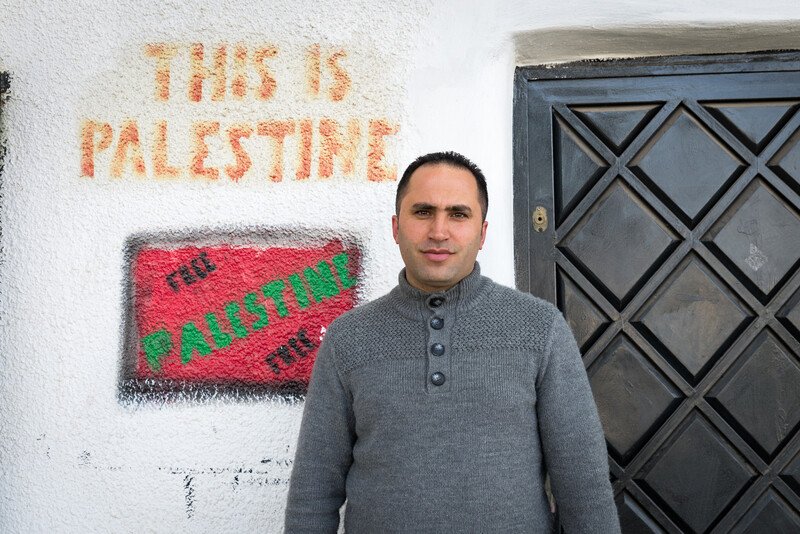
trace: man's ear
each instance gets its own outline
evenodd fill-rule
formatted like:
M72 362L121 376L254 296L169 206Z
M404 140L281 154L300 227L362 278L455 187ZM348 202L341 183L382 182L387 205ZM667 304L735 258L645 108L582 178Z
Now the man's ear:
M395 243L399 244L398 239L399 223L398 216L393 214L392 219L392 230Z
M480 247L479 245L479 250L481 250L485 241L488 224L488 221L484 221L482 224L481 236Z

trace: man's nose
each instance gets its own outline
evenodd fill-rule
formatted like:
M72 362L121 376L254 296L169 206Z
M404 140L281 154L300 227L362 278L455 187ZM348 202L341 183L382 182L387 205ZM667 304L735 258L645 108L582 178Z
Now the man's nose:
M446 240L449 236L449 227L447 215L448 214L442 213L435 215L430 228L429 237L435 240Z

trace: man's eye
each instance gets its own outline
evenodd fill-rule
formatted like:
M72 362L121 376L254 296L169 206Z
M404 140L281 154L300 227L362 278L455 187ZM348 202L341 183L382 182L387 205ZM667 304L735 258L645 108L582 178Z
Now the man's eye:
M466 218L467 216L468 215L462 212L455 212L454 214L453 212L453 217L458 218Z
M426 216L430 214L429 210L417 210L416 212L415 210L415 214L421 216Z

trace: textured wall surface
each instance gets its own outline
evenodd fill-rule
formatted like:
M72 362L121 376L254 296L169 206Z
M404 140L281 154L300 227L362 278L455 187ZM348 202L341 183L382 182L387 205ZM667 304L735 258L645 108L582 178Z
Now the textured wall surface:
M279 532L303 402L286 392L302 389L316 345L333 316L392 287L401 263L389 231L397 173L417 154L453 148L473 158L489 176L489 237L480 258L485 274L513 286L512 199L512 87L514 66L588 58L800 48L800 7L795 0L658 2L639 0L550 2L445 0L253 2L249 1L73 2L0 0L0 72L7 73L9 88L0 112L2 170L0 213L0 532Z

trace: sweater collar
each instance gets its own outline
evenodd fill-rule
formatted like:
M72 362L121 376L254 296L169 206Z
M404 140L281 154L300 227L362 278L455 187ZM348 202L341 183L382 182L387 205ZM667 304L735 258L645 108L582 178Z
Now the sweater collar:
M471 308L482 295L488 290L491 280L481 275L479 263L475 261L475 266L471 273L461 280L455 286L443 291L427 292L410 285L406 278L406 268L402 269L398 276L398 286L390 293L394 302L401 310L409 313L417 318L421 312L428 307L432 300L439 299L440 304L438 308L443 314L456 309L465 310Z

